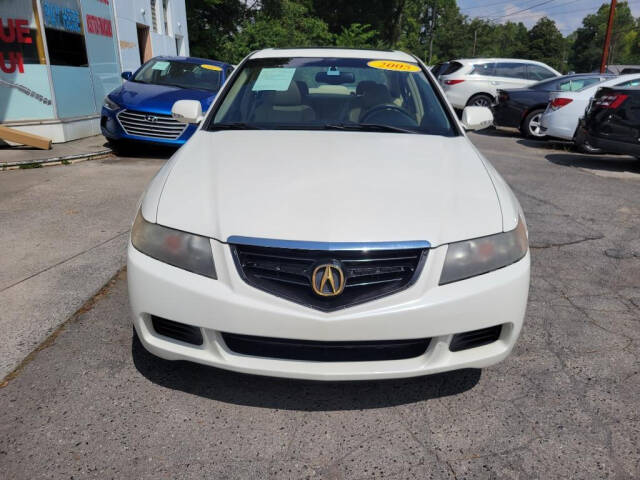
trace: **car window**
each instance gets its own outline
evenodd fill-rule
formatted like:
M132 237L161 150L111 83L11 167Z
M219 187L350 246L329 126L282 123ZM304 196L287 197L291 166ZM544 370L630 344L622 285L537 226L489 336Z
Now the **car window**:
M443 71L445 71L449 64L448 62L441 62L443 63L439 63L432 67L431 71L433 75L437 78Z
M438 74L438 76L445 75L449 75L456 72L462 68L464 66L459 62L447 62Z
M571 91L571 80L563 80L565 81L561 81L558 85L558 90L561 91Z
M589 78L573 79L571 82L571 91L577 91L581 89L595 84L600 83L601 79L598 77L592 77L594 78Z
M470 73L471 75L488 76L493 76L495 68L495 63L480 63L478 64L474 64L471 72Z
M527 79L526 64L520 63L516 63L498 62L496 65L494 75L495 76L510 78Z
M344 130L366 130L370 127L392 127L386 130L402 129L417 133L457 136L454 125L428 79L418 65L412 63L348 58L298 58L255 59L247 61L237 74L216 111L212 112L207 124L207 129L232 128L282 129L315 130L319 129Z
M639 86L640 84L640 79L635 79L620 83L615 85L619 87L624 87Z
M531 80L542 80L554 77L557 75L548 69L538 65L532 64L527 65L527 77Z
M131 80L135 82L160 85L171 86L188 89L200 89L214 91L219 91L222 69L216 66L207 64L199 64L179 61L156 59L152 59L139 70Z

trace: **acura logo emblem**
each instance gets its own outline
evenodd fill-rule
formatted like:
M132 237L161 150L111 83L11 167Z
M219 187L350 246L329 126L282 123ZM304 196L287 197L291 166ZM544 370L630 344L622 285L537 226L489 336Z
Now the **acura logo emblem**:
M145 118L148 122L154 123L157 122L158 118L157 116L153 115L146 115Z
M337 296L343 292L345 285L345 278L344 273L338 265L334 264L323 264L316 267L313 271L311 278L311 282L313 290L316 294L324 297Z

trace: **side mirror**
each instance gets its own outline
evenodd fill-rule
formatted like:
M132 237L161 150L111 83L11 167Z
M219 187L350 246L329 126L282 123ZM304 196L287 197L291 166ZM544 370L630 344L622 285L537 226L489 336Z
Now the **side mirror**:
M132 76L132 72L130 71L125 71L121 73L121 77L126 80L130 80Z
M182 123L199 123L203 118L202 108L200 102L196 100L178 100L173 104L172 111L172 117L176 120Z
M465 130L472 130L472 131L484 129L490 127L493 123L493 116L492 112L488 107L474 106L464 107L461 121Z

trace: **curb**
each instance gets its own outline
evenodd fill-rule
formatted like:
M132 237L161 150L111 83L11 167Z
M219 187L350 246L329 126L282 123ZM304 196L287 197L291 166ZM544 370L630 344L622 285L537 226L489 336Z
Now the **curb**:
M32 160L33 161L28 160L12 162L0 163L0 170L7 170L18 169L25 166L45 166L62 164L67 162L72 163L103 158L110 155L112 152L111 148L91 153L85 153L47 158L48 159Z

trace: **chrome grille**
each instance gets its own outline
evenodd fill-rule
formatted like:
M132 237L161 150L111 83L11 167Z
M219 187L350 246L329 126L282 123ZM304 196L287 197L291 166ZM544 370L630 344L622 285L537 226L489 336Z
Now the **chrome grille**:
M236 266L242 278L250 285L286 299L323 311L331 311L355 305L395 293L409 287L418 277L426 259L428 248L411 248L343 250L308 250L304 249L267 247L232 243L231 247ZM314 293L311 283L314 266L332 263L340 265L345 277L344 291L339 295L328 297L320 296Z
M117 118L122 128L127 134L136 136L169 139L174 140L180 137L188 125L175 120L169 115L153 113L148 113L129 110L123 110L117 114Z

